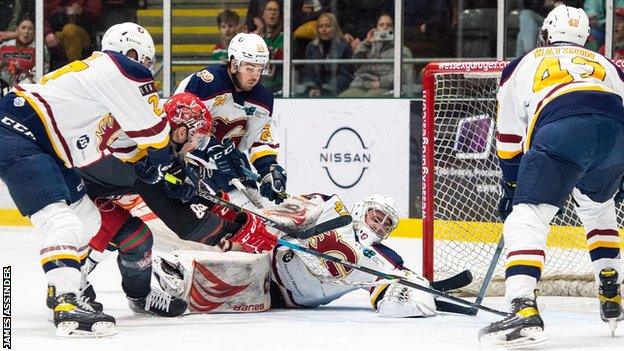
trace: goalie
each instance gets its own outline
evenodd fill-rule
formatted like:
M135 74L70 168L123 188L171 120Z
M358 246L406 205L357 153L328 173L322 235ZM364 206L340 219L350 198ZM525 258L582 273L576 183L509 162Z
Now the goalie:
M350 292L362 288L369 290L372 307L382 317L428 317L436 314L436 305L432 295L391 282L379 280L374 276L277 245L264 261L258 260L256 264L264 264L271 277L270 294L272 308L292 308L315 307L329 303ZM353 224L304 240L302 244L316 250L335 255L356 264L405 277L423 286L429 286L428 281L404 267L402 258L393 250L381 243L398 225L398 217L391 198L374 194L357 203L353 209ZM198 265L215 273L216 264L213 256L202 262L201 255L197 253L180 251L178 258L155 258L154 271L162 287L168 292L176 296L188 299L190 311L207 312L212 310L201 309L208 296L214 295L214 280L203 280L204 286L197 278ZM323 221L348 213L342 201L336 196L315 194L288 198L282 205L264 209L263 214L284 225L303 230ZM232 281L233 276L228 276L230 286L241 286L254 283L243 280Z

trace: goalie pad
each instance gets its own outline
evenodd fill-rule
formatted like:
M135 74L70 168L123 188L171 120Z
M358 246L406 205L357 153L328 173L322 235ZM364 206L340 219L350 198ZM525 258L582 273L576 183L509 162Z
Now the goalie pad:
M204 251L177 251L171 256L156 255L153 264L153 270L161 287L165 292L188 301L189 311L193 313L235 313L258 312L267 311L270 307L270 262L268 254L249 254L241 252L233 252L219 253Z
M396 318L413 317L427 317L436 315L436 306L433 295L399 284L395 283L393 284L378 286L372 295L372 302L378 314L382 317ZM429 287L429 283L426 279L409 272L407 276L409 280L422 286Z

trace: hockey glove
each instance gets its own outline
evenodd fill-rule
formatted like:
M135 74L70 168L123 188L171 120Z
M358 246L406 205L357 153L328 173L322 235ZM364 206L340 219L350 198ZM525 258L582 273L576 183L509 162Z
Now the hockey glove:
M165 193L168 197L181 200L183 202L190 202L197 193L197 188L198 176L195 170L190 167L182 160L178 159L175 163L164 176L165 181L164 182Z
M268 172L262 179L260 187L260 194L264 197L271 201L273 201L277 204L282 203L284 198L286 187L287 175L285 170L278 164L274 164L270 166L269 174Z
M503 180L501 181L502 191L502 196L498 204L498 211L499 217L503 222L512 211L513 207L513 200L515 192L516 186L516 182L508 182Z
M615 195L614 200L616 204L622 203L624 199L624 177L623 177L620 182L619 188Z
M277 237L266 229L266 225L256 216L248 212L239 212L234 220L242 225L238 231L229 237L225 238L221 240L221 247L226 251L230 247L230 243L237 243L241 245L243 251L250 253L260 253L264 251L272 250L277 245Z
M154 184L159 182L163 179L166 172L173 164L173 158L168 161L164 163L160 163L154 162L149 156L135 163L135 172L138 178L142 181L148 184Z
M436 315L436 307L433 295L426 292L415 289L399 284L394 283L387 286L382 299L377 303L376 310L381 317L399 318L410 317L427 317ZM427 287L430 286L429 282L425 279L414 274L408 274L408 279L416 284Z
M225 139L222 144L217 144L209 148L207 152L209 162L213 162L216 166L216 171L221 175L225 177L229 180L235 178L243 178L244 175L240 168L245 166L246 155L236 148L235 144L229 139Z

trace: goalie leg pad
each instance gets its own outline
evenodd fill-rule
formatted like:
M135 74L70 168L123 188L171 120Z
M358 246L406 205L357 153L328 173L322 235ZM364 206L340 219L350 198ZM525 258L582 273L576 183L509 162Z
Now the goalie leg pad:
M253 255L240 252L233 252L219 253L204 251L178 251L177 255L178 263L168 260L170 264L176 266L183 277L185 288L182 296L189 304L189 311L197 313L215 313L232 312L243 313L267 311L270 307L270 262L268 254Z

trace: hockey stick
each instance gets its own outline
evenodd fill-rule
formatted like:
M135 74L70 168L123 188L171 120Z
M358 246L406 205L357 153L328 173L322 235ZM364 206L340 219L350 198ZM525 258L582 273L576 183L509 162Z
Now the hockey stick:
M475 303L480 304L485 296L485 295L493 277L494 271L497 265L503 250L504 246L504 238L501 233L499 241L494 254L487 271L476 298ZM475 316L478 311L474 310Z
M258 209L262 209L263 207L262 203L258 197L251 193L248 188L246 188L238 178L234 178L229 182L233 185L247 197L254 206Z
M386 279L397 280L397 283L438 296L457 303L461 305L483 310L497 315L507 317L508 313L501 311L479 304L474 303L451 295L446 293L429 287L425 287L417 284L397 275L389 274L346 261L328 254L290 242L282 238L278 239L278 243L291 249L319 257L325 260L340 264L347 267L361 271L379 277Z
M247 210L255 215L262 220L265 224L290 236L299 239L306 239L347 225L352 222L352 217L349 215L340 216L318 224L305 230L296 230L276 222L269 218L254 211ZM213 195L206 184L200 179L197 184L197 195L212 202L237 211L244 211L245 209L235 204L224 200L217 196Z

